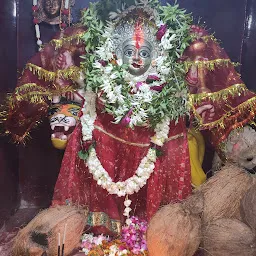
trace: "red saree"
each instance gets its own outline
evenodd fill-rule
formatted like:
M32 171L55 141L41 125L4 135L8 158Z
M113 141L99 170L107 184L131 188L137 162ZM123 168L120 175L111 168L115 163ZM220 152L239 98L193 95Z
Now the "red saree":
M119 233L124 218L123 214L124 206L123 204L125 197L119 198L113 195L109 195L108 192L100 187L89 172L85 162L78 157L78 153L81 149L81 125L79 124L73 133L68 143L64 157L59 177L56 186L52 205L56 205L68 203L88 206L90 211L89 215L88 224L94 233ZM183 199L191 193L190 165L186 133L186 128L183 119L176 125L172 122L168 142L162 147L163 155L157 159L155 166L154 172L150 177L146 186L142 188L139 192L128 197L132 200L132 214L144 218L150 219L160 206L172 202ZM137 167L149 148L151 134L154 134L145 128L137 127L133 130L122 126L111 123L112 119L109 115L98 113L98 117L95 123L95 129L93 135L96 142L96 152L103 166L115 182L125 180L134 175Z

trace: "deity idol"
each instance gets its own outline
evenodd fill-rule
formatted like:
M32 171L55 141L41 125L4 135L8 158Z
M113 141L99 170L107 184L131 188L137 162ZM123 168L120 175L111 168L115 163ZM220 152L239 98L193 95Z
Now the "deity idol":
M36 18L37 18L39 22L43 21L52 25L59 24L60 14L62 2L61 0L38 0L38 10L36 14Z
M189 130L194 124L206 132L211 142L220 154L224 144L231 131L246 124L254 118L255 95L246 89L229 58L213 37L208 35L201 27L191 25L192 19L184 11L172 6L161 7L156 1L146 1L140 0L127 7L123 6L122 12L110 12L110 19L104 20L104 3L96 3L84 12L82 20L88 28L76 27L66 30L64 38L56 38L28 63L27 67L11 100L6 125L7 129L17 141L22 141L37 122L46 115L49 107L62 110L52 111L50 117L53 141L57 139L67 144L59 176L55 188L52 206L65 204L86 206L89 210L87 227L96 234L118 234L125 222L129 224L131 214L149 220L162 205L183 200L191 193L193 181L197 175L191 171L191 165L188 138ZM72 104L80 103L82 107L60 107L62 95ZM201 182L206 178L201 174ZM75 83L76 88L70 87ZM73 111L74 116L69 115Z

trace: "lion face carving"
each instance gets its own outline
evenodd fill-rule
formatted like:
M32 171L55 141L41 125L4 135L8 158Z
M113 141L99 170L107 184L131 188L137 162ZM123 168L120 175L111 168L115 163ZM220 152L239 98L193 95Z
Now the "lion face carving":
M60 101L59 103L55 104L53 104L49 111L49 120L51 128L51 140L54 147L58 149L65 149L68 140L75 128L79 119L79 114L81 107L79 103L75 102L64 102Z

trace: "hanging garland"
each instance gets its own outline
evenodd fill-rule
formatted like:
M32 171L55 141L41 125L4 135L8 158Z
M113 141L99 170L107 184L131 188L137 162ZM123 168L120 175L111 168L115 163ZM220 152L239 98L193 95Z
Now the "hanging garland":
M178 61L191 40L189 30L192 20L191 16L186 14L184 10L180 10L177 5L173 6L169 5L161 7L156 0L139 0L129 7L122 6L122 12L110 12L111 20L106 22L99 18L100 8L99 3L90 4L90 8L83 12L83 21L89 29L82 38L85 42L87 54L82 56L84 60L82 67L85 71L85 82L86 86L81 118L83 146L85 151L79 152L79 158L86 160L87 166L97 184L112 194L126 198L124 202L125 209L123 215L127 217L126 224L131 224L130 211L131 201L127 196L138 192L147 182L154 170L157 157L157 147L162 147L168 138L171 120L177 120L189 112L187 101L187 86L185 80L185 69L183 64ZM114 182L102 165L97 155L94 147L93 138L94 123L97 117L96 106L96 97L100 94L99 98L105 106L105 111L113 115L116 123L121 123L132 128L136 126L144 125L151 126L156 133L151 139L151 145L146 155L141 161L133 176L124 181ZM156 37L159 41L160 54L151 64L157 72L153 74L149 72L144 75L135 77L129 74L125 65L115 55L112 35L119 21L124 17L134 13L134 9L140 9L149 16L149 20L154 20L157 25L154 32ZM106 2L111 4L112 0Z
M189 110L187 97L188 93L185 78L185 70L184 63L178 61L193 38L189 35L189 29L192 22L192 18L176 5L161 6L156 0L141 0L136 2L135 5L125 9L122 13L111 13L112 20L107 21L102 21L98 15L98 3L90 5L90 8L83 12L82 22L88 26L88 30L83 37L86 45L87 54L83 56L84 60L83 65L86 75L86 79L85 83L87 87L92 89L95 93L101 93L100 97L105 106L105 111L114 116L116 124L121 122L130 127L145 125L153 127L167 117L176 121L182 116L188 114ZM133 77L128 73L127 68L114 54L114 43L111 36L122 15L129 15L135 8L140 8L156 21L157 26L154 32L158 41L159 39L160 54L158 58L154 60L152 64L158 73L151 74L147 74L147 77Z
M120 197L131 195L138 192L140 189L146 185L147 181L154 170L157 157L156 147L149 148L147 155L142 159L134 175L128 179L124 181L114 182L102 165L97 155L92 143L93 137L94 123L97 117L95 104L96 98L94 93L88 91L85 95L84 99L84 104L82 110L83 114L81 118L82 132L82 140L86 143L88 142L89 146L85 155L86 156L80 155L80 157L87 161L87 166L94 179L98 185L107 190L110 194L114 194ZM158 124L155 129L155 135L151 139L152 143L159 146L163 146L164 142L168 139L170 119L166 118L163 122ZM127 217L127 224L131 223L129 217L131 209L130 207L132 201L127 197L124 202L125 208L123 215Z

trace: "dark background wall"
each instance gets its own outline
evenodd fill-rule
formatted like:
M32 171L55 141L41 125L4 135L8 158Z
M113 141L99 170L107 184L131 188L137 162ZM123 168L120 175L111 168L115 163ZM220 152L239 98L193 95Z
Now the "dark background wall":
M29 203L42 207L49 205L61 162L62 152L53 149L50 143L49 127L46 121L41 127L32 133L33 140L29 141L25 147L11 144L8 137L0 138L0 228L5 219L19 206L20 198L24 199ZM233 61L241 63L240 71L245 82L250 89L256 89L254 82L254 75L256 68L256 0L177 0L181 7L186 8L189 12L193 12L196 24L201 16L201 23L205 23L210 32L215 32L216 37L221 40L223 46ZM22 70L25 64L36 52L35 35L31 12L32 0L1 0L0 17L0 100L4 97L5 93L10 92L15 88L17 77ZM43 42L47 42L58 30L58 26L52 26L45 24L41 24L41 31ZM88 6L89 0L76 0L76 4L72 11L76 22L79 16L79 10L84 7ZM161 1L171 3L174 1Z

